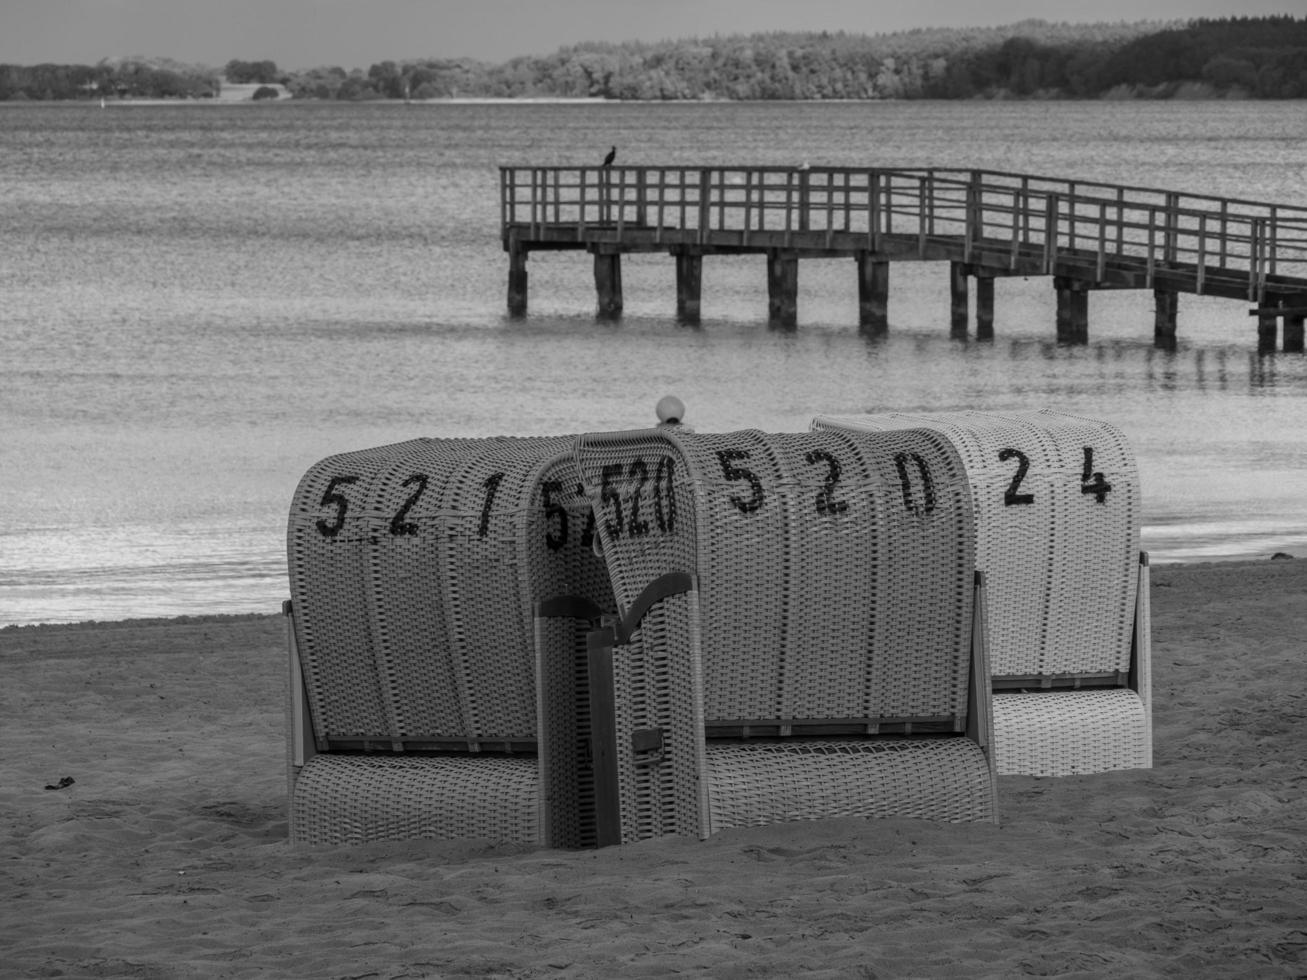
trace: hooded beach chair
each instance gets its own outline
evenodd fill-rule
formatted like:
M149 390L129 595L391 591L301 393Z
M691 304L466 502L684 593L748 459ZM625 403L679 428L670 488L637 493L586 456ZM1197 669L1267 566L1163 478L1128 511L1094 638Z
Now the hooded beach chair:
M534 611L539 600L566 593L604 612L615 608L605 569L579 532L591 512L576 481L571 437L420 440L326 458L307 471L295 492L288 527L291 640L290 824L292 841L308 843L349 843L416 838L485 838L554 846L587 844L583 814L591 810L578 780L554 780L552 792L544 792L553 752L562 754L558 768L571 768L576 726L585 727L584 671L555 669L542 679L537 673L536 646L555 661L565 660L575 643L555 657L548 632L536 635Z
M964 461L975 503L978 563L987 580L990 653L994 690L994 749L999 773L1056 776L1152 766L1148 559L1139 551L1140 491L1133 453L1123 435L1109 423L1048 410L1005 413L963 412L924 415L900 413L853 416L818 416L812 425L817 431L872 432L928 428L948 438Z
M580 436L576 456L620 612L590 635L590 723L598 843L609 844L672 834L705 837L727 828L843 816L904 816L956 822L996 820L995 774L988 755L990 694L975 571L972 502L962 463L947 439L929 430L887 433L703 434L664 428Z

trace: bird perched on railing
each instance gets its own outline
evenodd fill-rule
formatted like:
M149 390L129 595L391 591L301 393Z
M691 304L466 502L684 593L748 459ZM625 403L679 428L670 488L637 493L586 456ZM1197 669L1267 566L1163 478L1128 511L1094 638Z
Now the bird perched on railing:
M604 167L610 167L614 161L616 153L616 148L614 145L604 158L602 165Z

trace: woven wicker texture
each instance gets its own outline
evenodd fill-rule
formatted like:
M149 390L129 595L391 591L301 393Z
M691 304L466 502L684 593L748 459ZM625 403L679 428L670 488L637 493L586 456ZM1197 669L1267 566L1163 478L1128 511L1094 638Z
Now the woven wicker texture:
M494 758L511 743L516 751L573 751L576 703L584 698L584 679L567 672L550 673L548 685L538 684L534 604L562 590L612 597L601 562L579 541L561 548L563 521L581 526L588 505L579 494L569 437L527 439L419 440L328 458L309 470L296 490L287 533L296 643L318 750L362 747L383 751L465 747L479 753L466 761L425 755L398 770L386 756L349 757L348 764L314 758L295 780L292 828L297 840L317 840L324 818L310 813L315 800L339 811L326 784L339 777L339 792L351 800L393 775L408 788L379 791L370 818L351 817L360 826L412 826L404 801L414 794L441 793L467 782L478 788L468 799L509 795L522 779L521 759ZM554 787L542 819L558 828L561 843L577 839L575 784ZM499 836L500 815L491 813L421 826L438 836ZM533 823L527 836L514 829L512 840L555 840ZM575 637L558 637L567 657L575 655ZM544 779L544 768L529 758L532 780ZM415 788L423 779L432 782L429 791Z
M308 471L296 492L289 525L289 565L298 641L318 739L534 738L537 723L532 618L533 593L523 552L525 529L541 469L571 446L569 438L546 439L420 440L326 459Z
M664 738L656 763L618 735L623 839L630 840L666 833L710 833L709 799L742 799L740 789L716 789L728 765L706 768L719 743L705 743L705 726L767 727L786 735L793 725L841 722L872 735L882 725L927 721L961 732L967 711L974 561L971 499L961 461L946 439L930 431L885 433L713 434L644 430L579 437L578 467L595 509L598 529L619 606L627 611L649 583L670 572L693 571L698 591L657 603L632 641L613 652L619 734L658 729ZM809 801L808 816L828 815L816 783L805 782L785 755L769 770L765 755L745 755L732 785L762 779L756 790L766 796L768 780L790 780L790 790ZM982 751L971 742L965 779L940 776L960 799L939 811L993 814L992 772ZM875 795L893 780L890 754L848 753L846 799ZM722 817L731 822L770 822L765 810L755 817ZM954 738L908 740L923 747L954 742Z
M963 458L975 499L978 566L988 574L991 667L995 676L1047 676L1128 670L1139 545L1140 493L1134 457L1123 435L1107 423L1046 410L1005 414L963 412L932 415L890 414L849 417L819 416L813 423L817 429L878 431L926 427L947 435Z
M709 743L707 754L710 789L710 833L734 827L843 816L872 817L906 816L946 822L983 821L993 819L987 763L978 744L966 739L885 738L853 741L794 739L777 742Z
M1117 769L1151 767L1151 729L1139 696L1132 690L1121 688L1110 690L1053 691L998 694L994 695L995 761L998 773L1043 776L1059 776L1093 773Z
M499 757L432 757L328 754L315 756L302 768L291 798L292 820L298 842L336 845L424 838L486 838L530 844L541 842L537 767L536 760Z
M962 464L945 439L927 431L886 433L874 439L839 433L768 434L748 431L720 435L651 431L582 438L579 469L597 510L599 528L619 604L626 609L647 583L665 572L692 569L698 577L703 624L704 713L709 722L742 720L950 718L964 713L972 590L972 511Z
M1140 492L1133 453L1121 433L1108 423L1048 410L1003 414L964 412L924 415L819 416L812 425L819 431L877 431L926 427L948 436L964 460L975 500L978 566L987 573L989 592L988 615L991 669L995 678L1026 678L1033 689L1045 679L1100 675L1099 683L1123 685L1129 669L1138 595ZM1000 774L1058 775L1151 765L1151 709L1146 641L1137 673L1142 679L1138 691L1116 691L1109 704L1087 691L1022 695L995 693L995 757ZM1064 724L1059 715L1074 706L1075 725Z

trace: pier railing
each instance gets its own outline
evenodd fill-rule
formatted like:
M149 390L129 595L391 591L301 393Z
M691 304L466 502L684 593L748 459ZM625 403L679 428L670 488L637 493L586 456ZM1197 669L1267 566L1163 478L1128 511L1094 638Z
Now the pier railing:
M899 257L950 258L1001 271L1055 274L1071 265L1087 278L1106 283L1116 274L1128 274L1137 285L1151 286L1160 272L1183 269L1198 291L1263 302L1269 294L1299 292L1307 278L1307 208L1119 185L980 170L935 169L619 166L609 168L501 167L501 222L506 245L514 233L538 243L590 242L631 250L692 246L724 250L792 249L832 254L895 252Z

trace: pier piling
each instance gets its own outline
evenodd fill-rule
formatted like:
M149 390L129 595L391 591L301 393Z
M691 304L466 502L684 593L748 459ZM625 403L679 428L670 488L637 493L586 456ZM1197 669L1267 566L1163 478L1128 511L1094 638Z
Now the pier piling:
M1058 343L1088 343L1088 288L1086 284L1067 277L1055 277L1056 303L1056 329Z
M616 319L621 316L623 305L620 253L601 251L594 252L594 274L598 303L597 316L602 319Z
M1155 306L1154 327L1154 344L1158 349L1175 350L1178 312L1178 293L1164 289L1153 289Z
M797 322L798 257L796 253L779 249L770 251L767 259L768 281L769 319L771 325L787 329L795 327Z
M700 321L702 272L702 254L688 250L675 252L677 297L677 318L679 322L689 325L697 325Z
M888 327L889 262L875 257L871 252L859 251L856 256L859 309L859 327L862 332L875 335L886 332Z
M527 251L515 243L515 247L509 249L510 261L507 294L507 304L510 315L518 317L526 315L528 304L528 292Z
M950 262L950 313L951 311L950 328L952 336L966 338L968 331L969 295L968 270L967 264L960 262Z
M980 340L992 340L994 335L994 313L995 277L991 275L977 274L976 279L976 338Z

